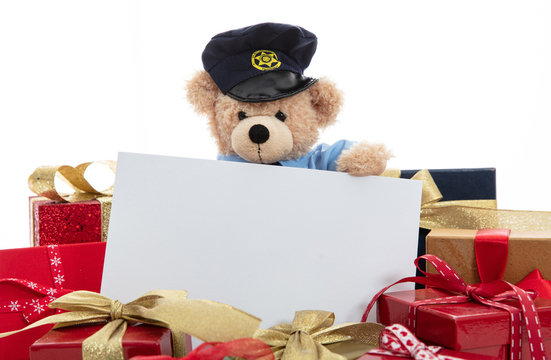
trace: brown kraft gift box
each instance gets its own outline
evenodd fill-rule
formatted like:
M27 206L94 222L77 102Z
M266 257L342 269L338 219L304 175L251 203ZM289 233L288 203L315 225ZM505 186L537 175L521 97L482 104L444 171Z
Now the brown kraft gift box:
M516 284L536 268L540 270L545 279L551 279L551 231L511 231L509 238L509 246L506 266L503 279L511 283ZM426 238L426 253L438 256L452 267L467 284L480 283L475 253L475 236L478 230L450 229L433 229ZM435 269L429 265L428 273L436 273Z

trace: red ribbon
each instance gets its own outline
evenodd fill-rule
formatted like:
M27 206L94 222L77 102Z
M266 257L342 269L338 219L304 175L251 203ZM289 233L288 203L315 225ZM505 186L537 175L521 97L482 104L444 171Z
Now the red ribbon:
M511 339L510 354L510 360L521 359L521 343L522 319L526 327L531 354L533 360L545 360L545 355L540 322L532 298L522 289L503 280L497 280L477 285L467 285L449 265L439 258L433 255L424 255L415 260L416 266L426 277L410 277L402 279L386 287L374 296L363 315L361 321L365 322L370 311L382 294L393 285L406 282L414 282L460 294L436 299L430 299L415 301L410 303L407 326L414 331L416 327L416 314L418 306L433 304L456 304L474 301L487 306L503 309L510 314ZM421 270L418 264L420 259L424 259L434 266L438 273L434 274L427 273ZM521 309L500 302L502 301L516 299L520 304Z
M405 327L400 324L394 324L387 327L381 332L379 339L379 348L369 351L368 354L387 355L408 358L418 360L460 360L461 358L438 354L442 347L434 346L427 346L418 339Z
M57 245L49 245L47 248L48 257L52 279L54 287L42 285L31 281L15 278L4 278L0 279L0 283L9 283L26 288L36 295L42 295L42 297L36 296L32 298L16 299L0 302L0 313L21 312L23 317L28 323L32 323L38 320L54 313L47 305L55 299L72 291L64 288L65 279L65 275L59 249Z
M267 344L260 340L251 338L246 338L222 343L203 343L183 358L175 358L163 355L145 356L136 356L131 358L131 360L221 360L226 357L237 357L249 360L274 360L274 356L272 350Z
M475 251L478 271L482 284L496 280L502 280L506 266L508 254L508 249L510 230L508 229L481 229L483 230L478 230L475 236Z
M510 230L506 229L484 229L476 231L475 240L475 252L479 276L482 283L486 283L496 280L501 280L505 271L507 261ZM551 282L544 279L539 270L536 269L528 275L516 285L525 290L531 290L536 291L538 296L551 299Z

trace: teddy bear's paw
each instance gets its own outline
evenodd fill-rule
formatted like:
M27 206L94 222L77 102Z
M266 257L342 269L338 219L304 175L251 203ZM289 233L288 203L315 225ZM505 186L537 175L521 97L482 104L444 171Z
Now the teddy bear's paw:
M382 144L373 144L365 142L361 142L354 145L348 150L344 151L337 161L337 170L351 175L358 176L378 175L382 174L386 167L387 160L389 160L392 156L391 152Z

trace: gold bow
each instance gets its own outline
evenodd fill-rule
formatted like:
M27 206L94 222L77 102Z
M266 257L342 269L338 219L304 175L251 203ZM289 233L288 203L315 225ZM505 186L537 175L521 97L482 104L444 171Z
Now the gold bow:
M335 319L334 313L325 311L311 311L297 311L292 324L283 323L270 328L257 330L254 336L271 346L276 360L293 360L297 359L310 360L346 360L345 356L333 352L326 347L328 345L358 342L377 347L379 335L385 326L373 323L348 323L332 327ZM364 352L370 349L364 348Z
M60 297L48 305L52 308L64 310L68 312L53 315L38 321L20 330L0 334L0 338L46 324L56 324L54 328L85 324L87 325L108 322L104 327L83 342L82 351L83 360L124 360L122 345L122 338L126 330L127 322L140 323L164 327L171 330L174 356L181 357L185 355L185 333L208 342L224 342L247 337L251 337L260 324L260 319L228 305L207 300L187 300L187 292L182 290L157 290L149 292L126 305L97 293L86 291L76 291Z
M551 230L551 212L535 211L501 210L497 208L497 201L492 199L441 201L442 195L428 170L420 170L410 179L423 181L420 217L420 227L428 229L446 228L463 229L504 228L519 231L538 231ZM382 176L395 177L400 177L400 170L391 169L384 172Z
M116 162L109 160L103 161L87 162L74 167L66 165L56 166L45 166L39 167L28 177L28 185L31 191L40 196L53 200L67 202L75 202L93 200L99 201L101 208L102 240L106 241L111 209L111 203L113 191L113 183L106 189L100 191L94 188L87 180L84 176L87 168L93 164L97 164L104 165L114 173L116 172ZM74 191L73 193L62 193L57 189L55 181L56 177L60 178L64 182L70 186ZM37 200L44 200L39 198L34 198L30 201ZM35 225L31 223L31 233L33 233L32 227Z

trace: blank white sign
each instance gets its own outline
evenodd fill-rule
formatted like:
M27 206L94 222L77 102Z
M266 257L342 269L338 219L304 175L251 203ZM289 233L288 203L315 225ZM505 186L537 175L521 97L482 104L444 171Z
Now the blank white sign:
M104 295L127 302L152 289L184 289L189 291L190 298L203 298L230 304L263 319L262 328L284 321L291 321L295 311L310 309L334 311L338 323L359 320L365 307L376 291L400 278L414 274L413 260L416 256L421 190L421 183L417 181L379 177L353 177L343 173L251 164L126 153L119 153L102 288Z

